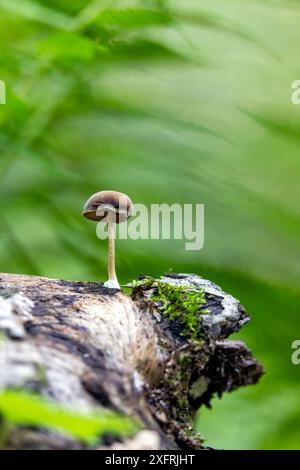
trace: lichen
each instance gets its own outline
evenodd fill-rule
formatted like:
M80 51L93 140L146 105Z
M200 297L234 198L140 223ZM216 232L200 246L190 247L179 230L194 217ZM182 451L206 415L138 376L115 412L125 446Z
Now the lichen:
M132 287L151 291L149 300L154 303L156 307L164 317L172 321L179 321L182 325L183 329L181 334L194 342L199 341L199 333L201 321L201 316L208 312L203 308L206 302L204 290L201 288L194 288L187 284L176 285L154 279L151 277L146 277L140 280L132 282Z

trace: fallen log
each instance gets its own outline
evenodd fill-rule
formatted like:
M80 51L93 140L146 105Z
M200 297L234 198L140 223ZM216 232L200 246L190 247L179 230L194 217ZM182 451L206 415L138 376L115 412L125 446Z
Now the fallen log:
M66 408L88 413L97 409L110 409L130 417L139 423L140 431L132 437L121 437L103 433L94 445L89 445L69 435L43 426L31 426L27 423L11 428L5 440L4 447L18 449L164 449L205 449L202 437L193 430L193 418L199 407L210 404L212 397L258 381L263 372L262 367L242 342L226 340L228 336L241 328L250 319L239 301L208 280L190 274L169 274L157 280L147 277L142 278L131 286L131 296L96 283L66 281L23 275L0 274L0 329L5 335L5 358L0 369L0 390L25 390L41 396Z

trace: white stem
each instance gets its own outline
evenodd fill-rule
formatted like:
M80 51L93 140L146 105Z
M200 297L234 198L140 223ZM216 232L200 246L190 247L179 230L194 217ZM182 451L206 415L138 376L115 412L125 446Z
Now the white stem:
M120 289L120 287L117 278L115 268L115 230L113 217L108 216L108 274L109 280L105 283L104 284L105 287Z

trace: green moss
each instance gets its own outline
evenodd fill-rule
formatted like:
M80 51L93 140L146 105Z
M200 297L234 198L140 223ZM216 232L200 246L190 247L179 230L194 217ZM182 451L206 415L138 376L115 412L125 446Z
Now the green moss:
M205 297L204 289L196 289L188 285L175 285L154 279L150 277L147 277L139 281L134 281L132 284L134 288L142 288L143 290L154 289L150 299L156 306L161 313L171 321L179 321L182 323L183 327L182 335L194 341L198 340L199 329L202 315L208 312L202 308L206 302Z

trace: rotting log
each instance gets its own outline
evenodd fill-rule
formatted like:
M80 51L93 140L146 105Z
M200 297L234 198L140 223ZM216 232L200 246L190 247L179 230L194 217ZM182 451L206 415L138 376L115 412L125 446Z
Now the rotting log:
M225 339L238 330L250 319L240 303L216 285L195 275L181 274L169 274L161 278L161 282L184 289L188 288L204 293L205 299L204 311L200 318L196 342L184 335L181 319L170 319L162 314L159 303L151 301L152 288L139 284L133 288L131 296L102 286L98 283L65 281L24 275L0 274L0 329L5 333L7 354L0 370L0 389L20 389L36 393L65 407L85 412L106 408L119 411L139 421L144 429L132 438L121 439L105 434L93 449L205 449L201 436L193 431L193 418L198 408L204 405L209 406L212 397L258 381L263 372L262 367L243 343ZM88 445L62 433L41 427L33 427L24 425L11 429L5 444L5 448L24 449L85 449Z

